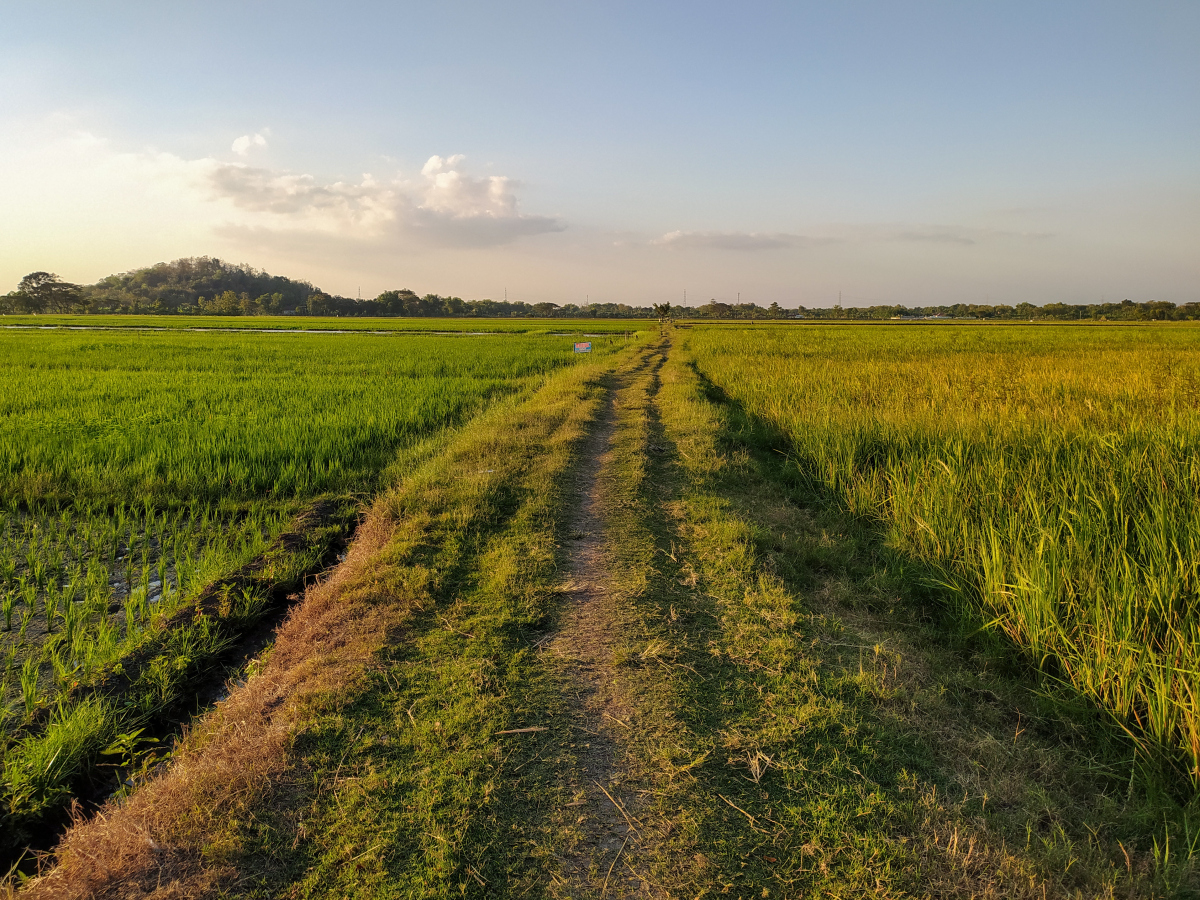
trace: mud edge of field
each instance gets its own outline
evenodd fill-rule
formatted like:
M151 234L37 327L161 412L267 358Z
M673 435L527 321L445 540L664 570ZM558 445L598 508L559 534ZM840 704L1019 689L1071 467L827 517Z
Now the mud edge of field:
M190 722L197 720L227 692L229 678L237 676L248 660L270 644L272 634L303 593L305 583L327 571L353 539L361 518L356 504L345 498L320 498L296 515L265 551L227 575L206 585L196 596L154 625L146 640L90 680L74 685L55 706L37 707L30 719L5 735L10 743L35 740L46 733L57 707L70 708L94 698L118 703L131 696L145 672L167 649L171 636L199 618L209 618L225 631L218 653L195 660L195 668L182 679L171 697L146 718L138 718L139 732L165 749L185 734ZM103 757L94 756L70 782L70 792L64 803L24 826L34 830L34 839L3 847L1 859L10 876L44 867L51 859L49 852L71 824L87 820L113 794L112 766L102 769ZM263 600L252 615L230 622L222 613L232 591L257 592Z

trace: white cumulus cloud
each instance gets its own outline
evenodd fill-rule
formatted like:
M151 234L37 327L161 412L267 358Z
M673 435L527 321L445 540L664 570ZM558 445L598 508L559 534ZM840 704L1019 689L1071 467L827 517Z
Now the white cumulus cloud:
M464 170L464 155L444 157L434 155L426 163L417 179L378 180L368 173L358 181L322 181L311 175L288 173L237 163L217 163L207 175L206 185L214 199L227 201L237 208L257 215L256 227L341 233L365 238L406 237L448 246L485 246L505 243L522 236L563 230L564 224L555 217L525 215L518 210L517 182L504 176L473 177Z
M421 205L424 209L457 217L513 218L518 216L516 196L514 192L517 183L504 176L489 176L485 178L471 178L462 172L463 154L445 158L435 155L426 162L421 172L426 181Z
M231 147L232 152L242 156L247 155L250 150L255 147L265 147L267 143L266 137L261 133L256 133L252 135L242 135L234 140Z

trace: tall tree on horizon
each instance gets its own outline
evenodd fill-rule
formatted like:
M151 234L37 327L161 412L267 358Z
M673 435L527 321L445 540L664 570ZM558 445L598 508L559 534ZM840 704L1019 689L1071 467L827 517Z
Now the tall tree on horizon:
M21 279L16 292L17 307L20 311L30 313L55 312L64 313L74 311L80 302L81 294L79 286L65 281L54 273L41 271L30 273Z

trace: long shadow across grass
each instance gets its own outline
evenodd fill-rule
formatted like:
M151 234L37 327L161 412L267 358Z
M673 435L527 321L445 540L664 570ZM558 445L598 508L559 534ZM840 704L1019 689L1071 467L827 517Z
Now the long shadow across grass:
M731 448L745 447L766 480L780 487L789 502L824 516L846 538L845 553L818 553L790 575L795 584L813 587L815 577L843 574L865 581L870 589L861 597L874 609L888 611L890 594L904 601L908 611L946 649L965 659L983 659L993 674L1009 681L1034 704L1035 717L1027 724L1052 739L1081 734L1076 749L1111 776L1122 790L1128 787L1131 777L1155 809L1155 822L1165 814L1182 822L1182 814L1195 802L1195 791L1186 774L1173 766L1164 748L1163 756L1148 757L1129 738L1123 727L1062 679L1055 658L1042 659L1040 667L1002 635L986 629L984 619L963 616L964 603L951 603L939 573L920 559L896 550L887 543L882 525L852 513L841 496L795 454L785 434L764 419L757 418L694 367L693 372L709 401L727 411L730 423L723 437Z
M1188 890L1194 879L1186 815L1111 724L1092 708L1047 684L1008 647L949 615L919 561L896 555L871 524L849 516L840 502L794 459L782 434L749 415L689 365L673 362L672 388L658 404L663 420L650 422L655 455L647 495L657 570L638 603L670 638L680 717L699 763L679 785L660 791L661 807L680 803L693 865L662 864L659 871L693 887L707 886L748 897L812 891L855 895L872 891L954 896L1155 895Z

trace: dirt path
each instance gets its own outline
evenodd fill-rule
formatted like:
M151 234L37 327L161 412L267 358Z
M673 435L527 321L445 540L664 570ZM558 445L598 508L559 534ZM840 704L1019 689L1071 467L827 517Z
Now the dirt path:
M572 804L578 812L579 841L563 858L563 896L646 897L641 883L620 860L641 844L634 814L636 795L624 784L618 731L628 726L631 711L617 688L613 660L615 636L608 561L605 554L600 474L609 453L616 428L615 395L635 372L615 375L599 417L583 447L574 480L572 510L568 523L570 541L569 582L570 604L557 634L543 646L560 659L574 696L573 742L579 765Z

